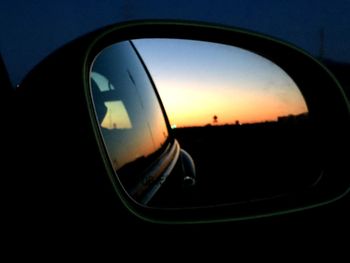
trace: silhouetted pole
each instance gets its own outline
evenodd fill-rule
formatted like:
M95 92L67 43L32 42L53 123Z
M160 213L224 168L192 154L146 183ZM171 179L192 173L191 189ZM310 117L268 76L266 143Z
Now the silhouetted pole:
M131 6L130 1L126 0L124 0L123 2L122 0L121 9L121 17L125 20L130 19L131 15Z
M325 29L323 26L320 30L320 47L319 54L320 60L323 60L324 58L324 49L325 33Z

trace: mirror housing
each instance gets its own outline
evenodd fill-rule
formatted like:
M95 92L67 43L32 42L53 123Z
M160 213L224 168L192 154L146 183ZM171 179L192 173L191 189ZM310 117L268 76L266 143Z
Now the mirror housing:
M309 55L295 47L269 37L243 30L211 25L172 21L141 21L115 25L99 30L72 42L51 55L36 67L25 79L16 92L18 125L16 132L21 161L25 169L19 171L19 191L28 197L21 205L25 207L30 204L35 204L35 211L40 212L44 206L41 200L43 196L51 201L50 216L70 220L72 214L79 217L98 213L104 218L115 218L121 214L126 218L131 214L150 222L173 223L185 223L230 221L251 219L299 211L328 204L342 198L349 192L350 180L346 156L341 149L349 150L350 118L349 104L339 83L325 67ZM323 159L326 169L321 181L306 191L260 201L191 208L150 208L134 201L127 193L115 174L97 123L90 87L90 73L92 63L101 50L110 45L127 40L143 38L175 38L207 41L240 47L258 54L274 62L288 73L300 89L308 105L318 139L322 144L318 146L324 152ZM185 151L181 151L182 165L187 174L183 181L185 185L194 183L194 163ZM34 176L24 176L26 170L35 171ZM31 149L36 148L40 156L33 156Z

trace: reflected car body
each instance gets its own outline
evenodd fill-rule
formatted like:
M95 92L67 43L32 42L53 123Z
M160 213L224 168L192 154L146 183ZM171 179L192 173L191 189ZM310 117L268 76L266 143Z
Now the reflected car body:
M146 205L166 182L168 176L172 173L179 178L178 189L179 194L181 190L181 181L184 177L179 170L173 171L177 162L182 160L179 145L171 134L169 123L151 77L132 43L127 40L113 45L103 50L96 58L92 65L91 82L92 96L96 111L97 120L100 124L101 134L105 143L113 168L125 189L137 201Z
M127 193L137 202L145 206L154 199L161 203L165 204L170 200L181 200L184 186L190 177L193 182L195 181L194 164L190 156L182 150L172 134L165 112L151 78L140 57L131 42L126 41L111 46L97 56L91 69L91 99L94 106L94 116L100 127L94 136L99 136L104 143L110 166L114 171L113 180L120 180ZM32 77L43 69L35 70L17 91L20 104L17 113L21 119L26 119L29 125L39 126L39 122L46 125L41 128L44 133L37 140L38 145L31 145L25 148L31 149L40 145L39 141L46 140L48 144L52 144L50 151L61 147L55 143L61 144L60 138L52 139L50 129L61 136L63 140L72 137L71 146L76 145L76 157L65 154L64 159L69 159L73 162L81 158L80 151L92 151L78 144L80 140L74 139L73 130L83 132L82 127L87 125L70 113L80 108L78 97L68 99L73 104L56 105L48 98L44 98L44 90L39 91L38 86L47 86L42 84L26 86L26 81L33 82ZM66 184L62 178L66 178L67 182L71 182L78 172L71 170L56 181L57 186L49 186L58 191L63 185L59 186L59 180ZM25 118L22 109L29 107L34 111L37 118ZM36 178L35 187L45 184L40 176ZM42 83L50 80L41 78L39 73L37 81ZM33 100L40 101L35 106L26 104ZM160 188L167 188L161 191L162 195L155 198ZM44 120L51 117L56 118L52 123ZM22 138L36 137L39 135L34 133ZM31 144L26 138L22 143L26 145ZM32 182L27 181L28 185L32 185ZM167 177L174 177L169 181ZM61 89L63 97L65 92ZM68 165L61 163L62 167ZM55 59L47 59L55 62ZM27 96L33 96L31 100ZM37 165L33 163L27 166ZM186 165L181 164L185 161ZM58 89L63 86L59 85Z

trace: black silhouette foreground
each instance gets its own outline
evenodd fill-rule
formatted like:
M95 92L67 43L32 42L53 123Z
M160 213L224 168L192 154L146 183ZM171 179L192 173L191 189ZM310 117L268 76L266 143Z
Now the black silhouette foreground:
M197 175L197 186L190 198L185 205L211 205L262 199L299 191L312 186L322 174L322 168L318 156L320 152L311 126L307 114L303 114L296 116L281 116L277 121L252 124L241 124L214 126L179 128L174 130L176 137L182 148L189 152L193 158L196 165Z

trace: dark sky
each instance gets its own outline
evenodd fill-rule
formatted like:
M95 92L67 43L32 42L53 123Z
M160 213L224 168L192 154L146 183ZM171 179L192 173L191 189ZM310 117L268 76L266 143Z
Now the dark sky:
M273 36L292 43L315 55L319 55L320 43L320 32L324 29L324 53L326 57L336 60L350 62L350 0L334 0L330 1L318 0L200 0L141 0L57 0L53 1L41 0L6 0L1 2L0 15L0 43L1 53L5 59L12 81L17 84L30 69L52 51L67 42L85 33L112 23L134 19L156 18L193 20L217 23L244 28Z

